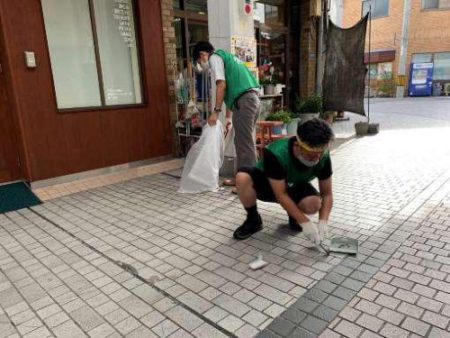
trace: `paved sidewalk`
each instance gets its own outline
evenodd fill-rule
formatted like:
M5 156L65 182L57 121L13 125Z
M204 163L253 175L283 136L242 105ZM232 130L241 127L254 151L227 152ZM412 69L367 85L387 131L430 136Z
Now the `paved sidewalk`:
M244 220L244 213L235 196L226 191L196 195L181 195L176 192L179 182L176 178L162 174L141 177L51 200L38 207L0 215L0 337L83 337L154 337L254 337L307 336L338 337L449 336L450 300L450 235L450 164L449 127L384 131L376 136L354 139L333 153L335 206L331 223L331 235L345 235L359 239L361 253L356 257L334 254L328 257L311 247L302 235L295 235L286 228L287 216L279 206L265 203L259 205L266 228L249 240L238 242L232 239L232 232ZM264 270L251 271L247 265L261 251L269 264Z

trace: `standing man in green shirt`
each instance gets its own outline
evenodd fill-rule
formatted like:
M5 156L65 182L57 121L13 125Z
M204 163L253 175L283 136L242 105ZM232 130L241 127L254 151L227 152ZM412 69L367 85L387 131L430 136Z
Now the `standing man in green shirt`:
M194 48L193 55L194 60L201 64L202 68L206 69L211 68L212 82L216 84L215 101L214 109L207 122L211 125L215 125L219 115L222 111L222 105L225 101L226 107L226 128L228 132L231 125L231 119L235 132L236 166L238 169L242 167L250 167L254 165L256 160L254 133L256 122L258 118L260 109L259 90L259 85L256 79L243 62L230 53L220 49L216 50L208 41L202 41L197 43ZM227 185L234 185L236 180L229 180ZM232 118L230 116L233 111Z
M296 231L301 231L313 244L318 245L323 241L333 201L332 190L332 169L328 146L333 137L333 131L327 122L317 118L298 125L296 137L276 141L267 146L264 150L263 158L253 167L241 168L236 177L236 187L241 202L247 212L247 217L243 224L234 231L234 239L245 239L262 229L262 220L257 210L257 199L268 202L277 202L285 209L289 216L289 226ZM318 224L310 220L308 216L319 212L319 220ZM319 192L309 183L316 178L319 182Z

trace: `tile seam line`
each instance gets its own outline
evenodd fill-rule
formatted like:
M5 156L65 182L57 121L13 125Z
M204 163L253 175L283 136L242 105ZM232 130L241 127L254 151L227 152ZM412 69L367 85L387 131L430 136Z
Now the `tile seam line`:
M55 227L64 232L81 243L88 248L106 259L122 269L124 271L130 274L158 292L168 298L176 304L180 306L213 327L222 333L229 337L237 338L237 336L225 329L221 327L217 324L192 308L188 306L181 302L171 295L148 281L144 278L138 274L131 273L115 260L106 255L105 254L83 240L79 238L71 232L67 230L62 227L38 212L30 208L27 208L42 219L51 224Z

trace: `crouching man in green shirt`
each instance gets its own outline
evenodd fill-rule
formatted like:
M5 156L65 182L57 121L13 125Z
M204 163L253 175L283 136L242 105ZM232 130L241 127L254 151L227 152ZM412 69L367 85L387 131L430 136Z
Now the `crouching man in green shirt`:
M241 167L236 177L236 185L239 198L247 213L247 217L243 224L234 231L234 239L245 239L262 229L262 220L257 210L257 199L268 202L278 202L287 212L289 216L289 225L293 230L300 231L315 245L319 245L324 237L333 202L332 191L332 169L328 146L334 136L331 128L327 122L319 119L314 119L298 125L296 137L276 141L267 146L264 150L263 158L253 167ZM319 212L319 223L317 224L309 219L307 215L311 215ZM320 194L310 183L316 177L319 181Z

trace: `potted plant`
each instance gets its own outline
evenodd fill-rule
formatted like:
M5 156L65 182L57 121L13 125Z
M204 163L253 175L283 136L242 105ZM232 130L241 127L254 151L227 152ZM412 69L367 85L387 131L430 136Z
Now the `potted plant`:
M275 91L275 87L274 82L270 76L265 77L261 78L260 83L261 87L262 85L264 89L264 95L274 95Z
M288 132L283 132L283 130L286 131L287 125L290 122L291 118L291 114L287 109L283 108L280 109L274 112L269 113L267 117L266 116L266 121L282 121L283 125L272 127L272 133L275 134L285 134Z
M291 118L290 121L287 126L287 134L290 135L296 135L297 133L298 124L299 124L301 120L298 112L291 112L290 117Z
M312 119L318 117L322 111L322 98L317 95L313 95L305 99L301 99L297 98L296 108L300 115L301 121L302 123Z

